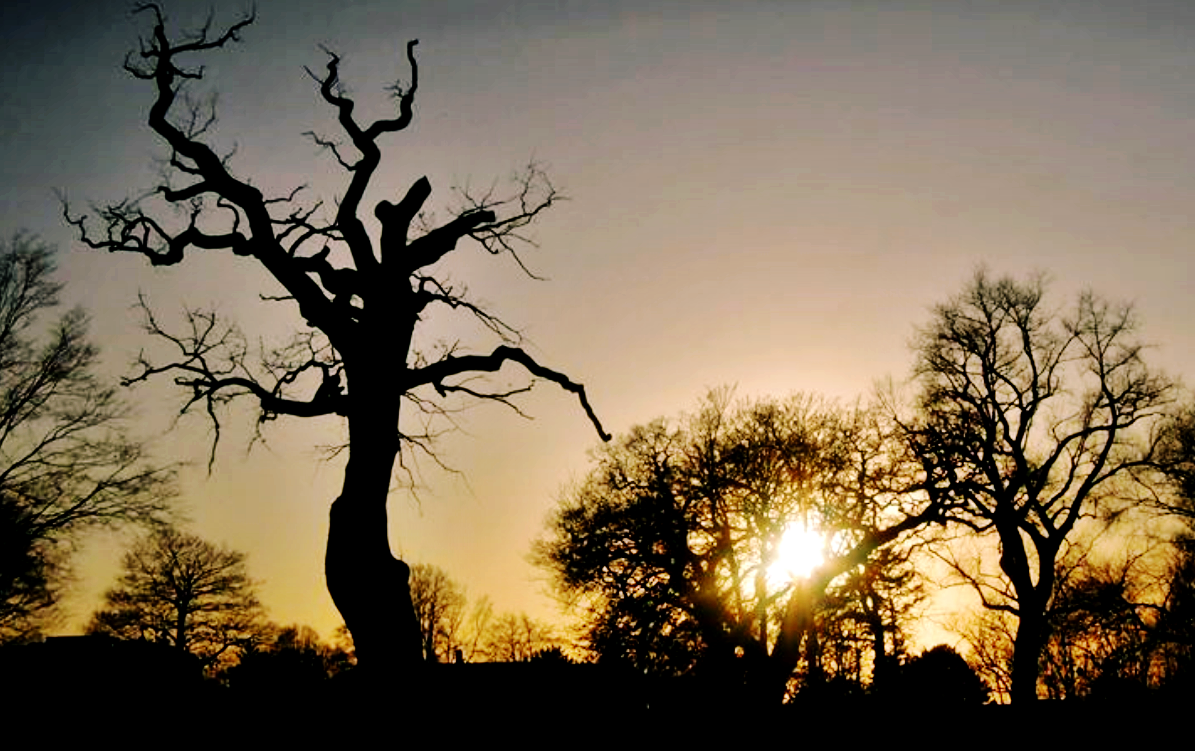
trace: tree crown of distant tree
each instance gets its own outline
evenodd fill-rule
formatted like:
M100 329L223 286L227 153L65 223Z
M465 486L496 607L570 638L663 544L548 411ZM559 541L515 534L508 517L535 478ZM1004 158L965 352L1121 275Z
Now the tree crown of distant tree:
M502 613L495 616L488 597L481 597L470 606L463 586L442 569L432 564L421 563L412 565L410 583L412 600L420 629L423 648L423 659L427 662L525 662L546 651L560 646L552 627L523 613Z
M916 375L920 390L915 418L901 420L910 449L918 458L926 475L925 488L940 501L944 519L977 535L993 535L999 547L998 573L969 561L951 561L956 572L977 592L985 606L1017 618L1012 681L1013 702L1036 699L1041 654L1049 631L1047 615L1056 587L1056 565L1066 542L1083 522L1097 524L1152 495L1151 487L1136 482L1156 468L1163 426L1175 394L1174 383L1146 366L1131 307L1111 304L1088 291L1080 294L1072 308L1063 312L1048 305L1045 280L1039 275L1021 283L1009 277L994 279L981 269L961 293L935 309L931 322L920 331L916 345Z
M897 543L908 533L934 520L937 512L917 490L916 477L869 412L841 410L807 397L732 406L726 391L710 393L700 411L676 427L663 420L639 427L594 454L594 467L583 482L565 494L534 554L539 564L549 569L559 590L588 614L585 629L588 646L602 658L630 662L636 669L677 674L696 672L739 677L777 699L801 660L815 674L831 652L818 647L818 635L828 633L833 608L842 627L848 619L889 637L899 630L900 601L910 598L911 573ZM774 568L787 531L796 526L824 534L823 560L804 577L776 577ZM880 637L881 655L886 656L894 643Z
M299 624L282 627L270 627L266 637L241 652L236 663L222 672L219 678L233 689L262 696L285 698L308 692L319 684L350 668L354 662L352 656L343 648L324 643L313 629Z
M135 543L123 558L121 575L116 586L105 594L103 607L93 615L87 632L168 644L177 650L195 655L209 671L215 670L220 663L266 639L269 634L263 611L256 594L256 584L248 575L244 554L214 545L197 536L169 527L162 527Z

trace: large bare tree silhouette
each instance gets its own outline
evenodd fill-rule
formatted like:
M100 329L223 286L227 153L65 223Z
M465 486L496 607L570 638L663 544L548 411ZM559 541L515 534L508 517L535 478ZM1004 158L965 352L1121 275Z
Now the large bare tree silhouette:
M433 225L422 211L433 189L426 177L418 179L397 203L381 201L373 209L381 237L375 244L362 217L364 195L382 160L380 141L412 123L418 78L414 39L405 46L411 82L391 87L397 103L397 116L363 125L354 115L354 103L340 84L338 55L329 52L325 71L311 74L324 101L334 109L347 144L312 132L306 135L333 155L347 175L347 186L327 220L320 205L297 202L298 191L271 197L229 170L229 156L220 156L206 138L215 120L214 104L193 98L183 89L205 72L183 61L238 41L256 16L247 14L218 33L210 21L197 31L170 37L160 6L149 2L134 10L152 20L151 34L125 59L124 70L156 89L147 124L169 147L165 179L146 200L117 202L95 209L103 228L98 232L64 204L64 214L90 248L141 254L153 265L177 265L192 251L225 251L254 258L284 287L286 295L270 298L295 306L305 325L289 344L254 361L240 332L209 312L189 312L187 331L172 334L143 306L150 333L169 342L176 354L164 363L144 356L130 383L165 374L188 392L186 408L206 409L219 436L219 408L239 396L255 399L263 422L281 415L304 417L339 415L348 421L348 457L342 493L332 504L325 567L329 591L352 633L361 664L383 675L420 660L420 640L408 586L409 567L391 554L387 537L387 499L396 462L404 445L430 451L430 433L402 432L399 416L407 407L440 414L445 396L463 396L505 403L531 386L491 390L475 377L511 364L574 393L601 437L608 439L580 384L545 366L520 347L518 333L429 268L467 239L491 254L517 257L524 229L561 198L541 170L531 165L508 196L464 196L464 205L445 224ZM468 312L495 337L499 344L487 353L463 353L454 348L428 353L413 345L417 327L436 308Z

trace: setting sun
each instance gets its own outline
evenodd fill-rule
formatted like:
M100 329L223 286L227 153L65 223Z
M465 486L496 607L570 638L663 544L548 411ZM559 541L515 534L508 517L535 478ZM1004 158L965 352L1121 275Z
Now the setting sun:
M825 544L823 535L819 532L807 529L803 523L793 523L785 530L777 550L776 559L769 568L769 576L773 581L786 583L793 579L809 577L813 570L824 562L823 550Z

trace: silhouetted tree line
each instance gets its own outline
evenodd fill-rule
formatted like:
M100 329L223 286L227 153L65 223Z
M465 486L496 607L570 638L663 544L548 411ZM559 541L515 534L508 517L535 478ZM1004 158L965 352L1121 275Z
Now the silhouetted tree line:
M256 595L258 583L249 576L245 555L169 526L159 527L133 543L124 557L118 583L105 594L103 606L93 614L84 637L53 643L66 645L78 655L132 654L159 658L171 664L190 666L190 672L238 691L289 694L309 689L356 666L356 653L351 635L343 625L335 635L335 644L326 644L312 628L301 625L282 626L270 622ZM463 587L435 565L417 564L412 568L411 587L428 663L467 662L540 662L570 664L552 627L523 613L494 614L491 602L483 595L470 607ZM135 652L111 645L135 643L157 647Z
M1132 311L1083 292L1068 310L1050 304L1043 279L993 279L981 270L961 293L938 307L915 341L911 395L886 387L868 404L847 409L809 397L732 404L724 392L712 392L692 416L640 426L595 453L591 474L565 493L534 553L579 615L582 643L598 662L624 662L649 673L700 676L725 691L758 697L899 695L918 661L905 652L908 628L928 584L920 570L930 557L947 565L952 581L973 591L984 613L956 625L978 671L997 699L1080 698L1189 690L1190 664L1193 419L1178 406L1178 384L1145 365ZM800 575L773 576L789 532L816 533L819 559Z

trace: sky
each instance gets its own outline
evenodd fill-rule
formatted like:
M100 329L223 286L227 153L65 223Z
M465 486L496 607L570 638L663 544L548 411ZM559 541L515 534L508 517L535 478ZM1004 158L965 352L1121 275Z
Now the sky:
M543 281L530 280L510 260L462 247L444 270L524 334L536 358L582 382L608 431L693 409L707 388L730 384L744 398L814 392L848 402L870 393L878 379L909 377L913 334L981 267L1022 278L1044 271L1059 307L1084 288L1136 306L1151 363L1179 378L1195 370L1188 273L1195 200L1195 5L1178 2L903 2L472 2L262 1L241 43L210 57L199 92L219 92L216 146L235 151L233 171L276 193L306 184L310 195L332 201L344 187L343 172L302 133L335 134L331 113L303 68L325 65L321 44L343 55L341 73L365 118L387 115L386 85L406 76L404 42L417 37L420 81L413 127L383 142L383 164L364 204L398 197L421 175L429 176L440 212L451 211L454 186L488 187L535 160L570 199L545 214L523 259ZM61 218L56 188L77 208L133 196L153 185L162 148L144 124L151 91L119 68L147 24L120 1L30 3L5 10L0 30L0 234L24 228L57 245L65 302L87 307L111 377L123 375L147 341L131 308L139 290L168 322L183 306L216 306L254 341L280 341L301 322L293 310L257 298L279 288L247 259L195 252L180 266L153 270L141 258L84 251ZM560 618L543 577L525 558L564 487L585 474L597 436L571 396L544 384L520 404L532 421L490 404L460 415L460 430L439 442L439 456L456 474L423 461L419 493L395 492L390 502L392 548L407 561L434 563L501 610ZM181 488L192 531L245 552L273 619L330 632L341 622L323 585L323 541L344 465L319 450L342 437L335 420L278 422L253 449L251 405L228 415L214 470L206 472L211 429L198 417L171 426L182 396L164 382L130 391L142 431L165 458L187 461ZM81 549L63 630L79 629L115 578L123 536L94 536ZM167 3L170 22L189 28L204 19L208 3ZM462 334L457 322L432 320L423 341ZM244 5L218 2L215 24L232 21ZM486 352L495 342L479 335L464 342Z

